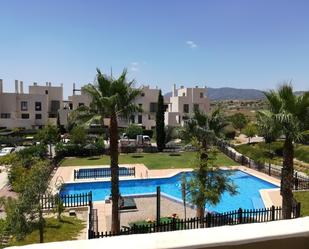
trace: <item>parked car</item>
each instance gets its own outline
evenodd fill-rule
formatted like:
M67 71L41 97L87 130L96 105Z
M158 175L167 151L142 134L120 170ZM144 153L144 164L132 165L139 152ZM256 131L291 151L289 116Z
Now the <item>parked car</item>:
M13 152L15 149L14 147L4 147L0 152L0 157L3 156L7 155Z

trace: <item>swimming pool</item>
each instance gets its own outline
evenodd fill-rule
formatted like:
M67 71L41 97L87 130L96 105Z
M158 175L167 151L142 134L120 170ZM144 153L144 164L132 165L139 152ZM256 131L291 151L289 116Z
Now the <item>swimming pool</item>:
M248 209L259 208L265 208L259 192L260 189L265 189L278 188L277 186L239 170L235 170L229 177L232 178L237 187L238 194L233 196L227 193L224 193L219 204L215 206L206 205L206 208L211 211L222 212L233 210L240 208ZM176 199L181 200L181 191L180 187L182 172L176 175L168 178L123 180L120 181L120 191L121 195L143 194L156 193L156 186L160 186L162 192ZM101 201L110 195L111 182L86 182L84 183L77 183L65 184L61 190L61 194L76 194L85 193L92 191L94 201ZM189 178L191 173L186 173Z

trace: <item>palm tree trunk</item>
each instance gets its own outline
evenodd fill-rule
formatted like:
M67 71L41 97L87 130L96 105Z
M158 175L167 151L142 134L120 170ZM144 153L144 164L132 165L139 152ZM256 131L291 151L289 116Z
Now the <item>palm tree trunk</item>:
M111 183L112 205L112 223L111 230L114 232L118 233L120 230L120 223L118 206L119 198L119 184L118 151L118 128L117 117L115 113L110 117L110 147L111 169Z
M44 222L43 213L41 209L39 211L39 237L40 243L44 243Z
M197 217L202 219L204 216L204 211L205 213L204 208L205 207L197 207L196 211L196 215Z
M292 191L293 185L293 164L294 150L292 140L288 138L285 139L283 150L283 164L281 182L282 207L283 217L285 219L289 219L291 218L292 208L292 201L293 195Z

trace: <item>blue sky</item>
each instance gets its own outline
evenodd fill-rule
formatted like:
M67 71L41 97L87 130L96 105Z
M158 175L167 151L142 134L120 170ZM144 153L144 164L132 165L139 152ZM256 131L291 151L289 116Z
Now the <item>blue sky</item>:
M309 90L309 0L228 0L198 1L162 0L150 1L144 0L116 1L90 0L86 1L70 0L63 1L27 0L0 0L0 78L4 79L4 90L13 91L14 79L23 80L26 85L35 81L41 83L48 81L58 84L63 83L65 88L65 95L71 94L73 81L79 86L94 80L96 66L109 73L111 66L115 75L121 72L124 67L128 68L130 79L135 78L138 85L143 84L160 87L165 92L170 90L173 84L189 86L197 85L215 87L230 86L228 87L267 89L274 88L284 80L293 80L294 86L297 90Z

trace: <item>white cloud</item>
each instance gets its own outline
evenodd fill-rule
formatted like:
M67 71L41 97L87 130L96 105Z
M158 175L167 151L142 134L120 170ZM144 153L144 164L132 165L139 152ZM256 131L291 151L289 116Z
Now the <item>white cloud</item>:
M189 47L193 49L198 47L197 46L197 44L193 41L189 40L187 41L186 42L186 43Z
M132 62L130 66L130 70L135 72L138 71L139 71L139 63L137 62Z

